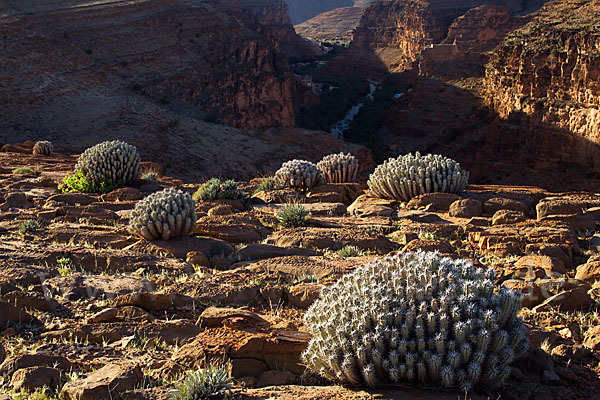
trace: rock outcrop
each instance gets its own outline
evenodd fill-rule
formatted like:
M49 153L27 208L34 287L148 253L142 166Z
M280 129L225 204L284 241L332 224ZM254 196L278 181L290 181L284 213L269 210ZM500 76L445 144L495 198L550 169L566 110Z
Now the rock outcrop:
M23 132L74 131L100 130L120 132L128 127L133 114L145 114L150 126L176 124L173 118L159 116L164 109L175 109L191 116L213 113L231 125L246 128L294 125L291 86L293 81L286 57L276 50L280 46L273 41L269 25L260 25L238 0L219 0L98 1L92 4L80 1L65 0L40 3L32 1L20 2L18 6L0 5L0 33L3 38L3 56L0 131L9 138ZM278 27L286 26L286 16L283 9L272 14ZM136 127L140 134L151 127ZM161 120L149 122L157 117Z
M341 7L321 13L310 19L294 26L296 31L300 36L322 41L342 41L347 42L351 40L353 31L358 24L365 9L358 7Z
M539 149L541 156L550 159L573 160L600 171L600 87L600 1L566 0L549 3L525 26L510 33L496 51L487 68L485 82L485 98L495 112L504 119L519 113L526 116L531 127L543 124L546 128L545 136L556 138L544 140L547 144ZM554 151L558 146L560 153Z

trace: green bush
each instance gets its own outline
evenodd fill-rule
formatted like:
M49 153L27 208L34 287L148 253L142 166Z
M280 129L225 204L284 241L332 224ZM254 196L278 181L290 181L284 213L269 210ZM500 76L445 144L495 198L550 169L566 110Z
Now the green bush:
M34 175L35 173L36 172L32 169L28 167L19 167L21 168L17 168L12 171L13 174L24 175Z
M244 193L240 190L239 190L236 182L232 180L228 180L223 182L218 178L213 178L201 185L201 186L193 195L194 200L199 201L212 201L216 199L225 199L243 201L245 197Z
M110 192L118 187L118 185L113 183L110 179L106 179L96 184L85 176L82 171L79 170L70 174L69 173L63 178L62 182L57 188L63 193L77 192L82 193L106 193Z
M522 295L505 287L495 288L495 273L493 269L476 268L467 260L442 257L439 253L418 251L375 259L370 263L342 277L333 285L323 288L319 299L306 311L303 324L312 337L302 357L309 369L324 377L344 384L374 386L391 384L433 386L457 389L464 392L478 386L488 389L502 384L510 374L510 363L527 352L528 344L525 324L517 315Z
M285 227L295 227L302 226L308 217L309 213L303 205L299 204L285 204L280 209L277 214L277 218L280 224Z
M282 189L283 185L272 177L268 177L262 181L254 191L253 194L254 195L260 192L264 191L268 191Z
M21 234L30 233L37 231L40 227L40 224L35 220L27 220L20 224L18 229Z
M348 257L357 257L362 255L363 254L362 250L358 247L356 246L348 245L343 247L339 250L337 254L341 257L345 258Z
M206 368L201 369L186 376L182 382L169 391L168 395L170 399L175 400L227 400L232 398L231 388L232 386L232 381L226 369L222 367L209 364Z

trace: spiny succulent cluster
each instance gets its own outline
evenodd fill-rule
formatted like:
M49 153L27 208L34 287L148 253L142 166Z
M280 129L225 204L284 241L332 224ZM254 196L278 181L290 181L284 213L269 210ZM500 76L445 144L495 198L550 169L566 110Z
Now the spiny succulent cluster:
M326 183L349 183L356 182L356 176L358 171L359 165L357 158L350 154L341 153L337 154L331 154L324 157L316 166L323 172Z
M322 183L324 180L320 169L315 164L308 161L294 159L283 163L281 167L275 174L275 180L288 187L304 190L309 189L318 184Z
M33 148L33 154L36 155L43 155L50 156L53 151L53 146L51 142L49 141L39 141L37 142L36 142Z
M124 185L132 181L138 176L140 169L140 157L137 151L136 147L121 141L115 140L100 143L84 151L79 158L74 171L81 171L83 175L95 185L99 185L103 182L112 182L113 184Z
M243 201L246 195L238 188L237 183L233 180L227 180L223 182L218 178L212 178L206 182L194 193L193 198L197 201L212 201L216 199L223 199Z
M493 387L502 384L510 374L509 363L526 352L528 345L523 321L516 316L521 300L520 294L502 287L495 291L494 271L474 268L470 262L442 257L438 252L417 252L379 258L350 274L344 276L330 287L323 289L320 298L310 307L305 316L305 325L313 337L302 357L312 370L329 379L353 385L404 384L431 385L468 390L477 385Z
M185 377L182 382L169 391L168 398L174 400L227 400L232 398L231 388L233 383L227 371L224 367L209 364L206 368L193 372Z
M178 190L167 188L162 191L153 193L137 203L134 209L131 213L129 227L130 232L148 240L162 239L166 240L177 237L184 237L189 235L195 227L196 218L195 209L195 202L190 195Z
M390 158L376 168L369 178L368 183L371 195L375 197L406 201L420 194L436 192L460 193L468 184L469 173L461 168L457 162L441 155L428 154L423 156L418 151L414 154L409 154L395 158Z

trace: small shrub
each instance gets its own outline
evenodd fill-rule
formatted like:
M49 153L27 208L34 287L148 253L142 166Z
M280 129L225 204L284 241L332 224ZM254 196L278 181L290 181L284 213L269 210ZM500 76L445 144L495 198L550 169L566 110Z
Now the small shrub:
M340 249L337 254L341 257L345 258L348 257L357 257L362 255L363 254L362 250L358 247L357 246L347 245Z
M40 224L35 220L27 220L19 225L19 231L21 234L30 233L37 231L40 227Z
M285 227L295 227L302 226L308 217L309 213L303 205L299 204L286 204L279 210L277 214L277 218L280 224Z
M193 195L194 200L199 201L212 201L216 199L225 199L243 201L245 196L243 192L239 190L235 181L229 180L223 182L218 178L213 178L201 185L201 186Z
M272 177L267 177L269 178L264 179L258 186L253 193L253 195L263 191L268 191L282 189L283 185Z
M144 180L152 182L156 182L159 176L159 175L157 172L153 171L149 171L147 172L146 172L141 175L141 179Z
M186 376L181 383L170 390L168 395L171 400L224 400L231 399L232 395L231 391L232 381L228 374L227 370L223 367L209 364L206 368L201 369Z
M68 173L63 179L62 182L57 188L63 193L77 192L82 193L106 193L110 192L118 187L118 184L114 184L110 179L105 179L97 184L89 179L80 171L77 171L71 174Z
M19 167L21 168L17 168L12 171L13 174L24 175L33 175L35 174L34 170L28 167Z

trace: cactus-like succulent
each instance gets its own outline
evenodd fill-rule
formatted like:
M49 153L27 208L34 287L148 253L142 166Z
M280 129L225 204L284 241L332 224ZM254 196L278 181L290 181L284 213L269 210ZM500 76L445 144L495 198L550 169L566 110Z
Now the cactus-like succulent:
M193 195L194 200L199 201L212 201L216 199L220 199L235 200L243 202L246 195L238 188L237 183L233 180L227 180L223 182L218 178L213 178L201 185L201 186Z
M79 158L74 171L79 171L91 182L96 185L109 181L116 185L124 185L137 178L140 170L140 157L136 147L121 141L115 140L100 143L84 151Z
M520 294L503 287L495 291L493 270L476 269L468 260L446 258L435 252L418 251L376 259L369 264L341 278L334 284L322 290L320 297L305 314L305 326L313 336L302 356L308 367L322 376L342 383L371 386L393 384L431 385L468 390L477 385L493 387L502 384L510 373L509 363L526 352L528 344L524 322L516 316L521 300Z
M309 189L318 184L322 183L324 180L320 169L315 164L308 161L294 159L283 163L280 169L275 174L275 180L288 187L303 190Z
M337 154L331 154L324 157L316 166L322 171L327 183L351 183L356 182L356 178L359 166L357 158L350 154L341 153Z
M389 199L407 201L416 196L424 193L439 192L460 193L468 184L469 173L461 168L457 162L441 155L428 154L423 156L417 151L415 155L409 154L395 158L390 158L376 168L369 178L368 185L372 196Z
M53 146L51 142L49 141L40 141L36 142L33 148L33 154L36 155L43 155L48 156L52 154L53 150Z
M194 228L196 223L195 202L190 195L178 190L168 188L161 191L151 194L136 204L135 208L131 213L130 218L129 229L130 233L137 235L148 240L162 239L167 240L172 238L188 236Z

